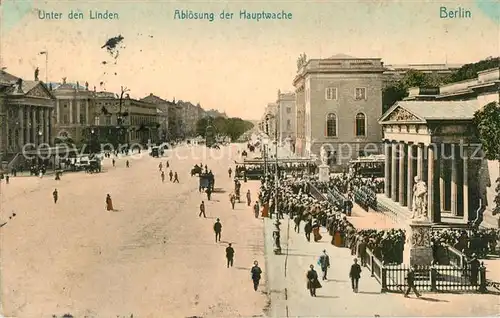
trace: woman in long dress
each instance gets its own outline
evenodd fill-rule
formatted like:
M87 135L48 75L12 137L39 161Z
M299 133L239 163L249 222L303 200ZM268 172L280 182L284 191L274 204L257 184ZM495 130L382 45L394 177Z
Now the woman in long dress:
M106 201L106 207L107 211L112 211L114 210L112 200L109 194L107 194Z

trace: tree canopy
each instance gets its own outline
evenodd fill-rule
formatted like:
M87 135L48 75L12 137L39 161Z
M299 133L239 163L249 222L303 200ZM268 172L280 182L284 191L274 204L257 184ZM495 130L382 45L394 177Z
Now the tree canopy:
M217 134L222 135L229 136L233 142L236 140L247 131L253 128L254 124L248 121L238 118L225 118L220 116L218 117L212 118L212 124L216 130ZM209 117L205 117L198 120L196 127L197 127L197 134L205 138L206 129L208 125L208 121Z
M485 153L486 158L489 160L494 160L498 161L500 166L500 105L495 102L491 102L475 113L473 121L475 125L478 136L482 144L482 148ZM494 215L500 213L500 178L495 181L497 182L495 202L495 207L493 211Z
M409 70L402 79L394 82L383 89L383 112L390 108L395 102L399 101L408 96L408 89L412 87L420 87L424 88L433 87L438 87L442 85L475 78L478 76L478 72L497 67L500 65L500 57L490 57L475 63L466 64L449 74L437 74L431 73L429 74L414 70Z

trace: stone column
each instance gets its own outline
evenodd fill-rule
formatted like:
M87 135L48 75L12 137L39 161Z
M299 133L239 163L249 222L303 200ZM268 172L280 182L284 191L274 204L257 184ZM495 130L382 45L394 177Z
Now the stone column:
M57 117L56 124L58 124L59 126L60 122L60 103L59 99L56 99L56 115Z
M435 223L439 223L441 220L440 201L439 177L440 173L440 160L439 147L434 144L428 147L428 185L427 183L428 191L428 216L431 222Z
M408 146L407 163L407 205L409 210L412 211L413 197L413 190L415 173L414 168L414 150L415 148L413 144L409 144Z
M423 180L424 178L424 158L423 145L421 144L417 144L417 170L416 175L418 176L420 180Z
M50 144L50 129L49 129L51 122L50 111L49 109L45 109L44 112L45 117L44 136L44 142Z
M24 111L26 115L26 120L24 129L25 131L25 144L30 143L32 142L31 135L31 124L32 126L31 117L31 110L29 106L22 106L24 107Z
M440 210L445 212L446 208L446 201L445 194L446 196L446 191L445 186L446 188L445 172L446 162L444 158L440 158L439 162L440 164L439 184L440 198ZM446 156L445 148L440 149L444 152L445 158ZM442 144L441 147L447 147L446 146L446 144Z
M405 166L407 162L406 155L406 144L402 142L398 145L399 147L399 156L398 160L399 164L399 170L398 168L399 173L398 188L398 200L401 206L406 206L406 197L405 193L406 185L405 181L406 171L407 173Z
M90 123L89 108L90 108L89 101L90 100L86 99L85 108L85 124L87 125L91 124L92 125L95 123Z
M70 101L69 99L69 124L73 124L73 106L74 102L72 98Z
M33 107L32 110L32 142L38 145L39 142L38 137L38 124L37 117L36 117L38 109L37 107Z
M18 118L19 140L16 142L18 142L20 147L22 148L25 143L24 138L24 106L19 106L18 111Z
M398 180L397 176L398 160L397 146L395 143L391 143L391 199L395 202L397 202L398 198L398 193L397 184Z
M385 163L384 172L384 190L385 194L389 199L391 196L391 154L392 156L391 144L387 141L385 141L384 144Z
M469 163L468 165L469 159L469 154L468 150L465 146L464 148L463 155L463 212L463 218L465 222L469 222L469 192L468 171Z
M455 149L455 145L453 143L451 146L451 152L452 156L451 163L451 188L450 192L451 202L451 211L452 215L457 216L458 214L458 163L459 165L458 160L461 160L458 153L457 149Z
M80 118L81 110L81 102L82 101L78 100L76 102L77 109L77 113L76 122L77 124L81 124Z

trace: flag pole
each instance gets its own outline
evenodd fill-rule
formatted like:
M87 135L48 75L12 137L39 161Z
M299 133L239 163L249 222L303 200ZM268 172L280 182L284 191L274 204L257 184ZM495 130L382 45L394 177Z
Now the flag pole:
M45 65L46 63L45 67L46 65L45 74L46 72L45 77L45 84L48 85L48 51L46 51L45 56Z

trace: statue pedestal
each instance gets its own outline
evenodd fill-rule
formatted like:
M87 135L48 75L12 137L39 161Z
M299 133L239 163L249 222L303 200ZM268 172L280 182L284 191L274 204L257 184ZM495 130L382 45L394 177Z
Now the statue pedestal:
M404 254L405 258L404 263L414 266L431 265L433 260L433 256L431 244L431 228L432 224L427 220L423 219L422 220L416 219L418 220L413 220L408 224L407 233L407 245Z
M329 167L328 165L323 164L318 167L319 169L319 181L322 182L328 182L330 178L329 173L330 168Z

